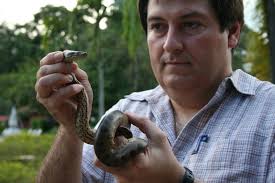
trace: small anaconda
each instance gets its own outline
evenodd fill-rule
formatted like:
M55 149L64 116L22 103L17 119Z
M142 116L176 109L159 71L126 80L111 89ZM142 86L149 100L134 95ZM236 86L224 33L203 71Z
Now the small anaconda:
M129 160L145 150L147 143L145 140L138 138L134 138L130 130L129 131L130 124L126 115L120 111L116 110L109 113L104 116L101 121L97 129L97 130L91 128L89 124L88 107L88 99L84 88L81 92L76 95L76 99L78 104L75 120L76 131L79 137L83 142L94 145L95 154L99 160L103 163L108 166L116 167L125 165ZM66 50L63 53L64 57L63 61L69 63L85 57L87 56L87 52ZM124 136L127 141L122 144L118 145L115 142L115 138L119 136ZM74 74L71 74L73 78L73 83L81 84L77 79Z

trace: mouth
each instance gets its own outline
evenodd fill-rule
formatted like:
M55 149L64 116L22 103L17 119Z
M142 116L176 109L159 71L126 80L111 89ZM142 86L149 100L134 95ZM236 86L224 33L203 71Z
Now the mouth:
M167 65L191 65L191 62L183 61L165 61L164 63Z
M174 55L176 54L164 54L161 58L161 62L162 62L166 65L184 65L182 66L191 65L192 63L192 57L189 55L185 53L181 53L183 54Z
M167 60L164 62L164 66L166 67L177 68L188 68L192 66L192 63L188 61L184 60Z

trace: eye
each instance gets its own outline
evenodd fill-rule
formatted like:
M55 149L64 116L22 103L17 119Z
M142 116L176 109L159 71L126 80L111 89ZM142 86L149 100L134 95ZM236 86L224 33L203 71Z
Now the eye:
M201 24L197 22L187 22L183 23L183 28L190 29L195 29L201 26Z
M191 22L184 22L182 25L182 30L187 33L194 34L199 33L203 30L204 26L199 22L193 21L189 21Z
M165 24L161 23L153 23L149 25L149 29L152 31L157 32L155 33L160 33L164 32L167 26Z

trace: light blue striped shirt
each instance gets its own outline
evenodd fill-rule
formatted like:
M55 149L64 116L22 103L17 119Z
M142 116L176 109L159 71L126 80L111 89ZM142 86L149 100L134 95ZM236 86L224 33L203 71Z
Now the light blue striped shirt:
M199 179L203 182L219 183L223 182L260 183L275 183L275 145L274 141L275 129L275 86L268 82L261 81L247 74L240 70L236 70L231 77L226 78L220 85L216 93L206 106L205 106L193 117L177 136L175 131L174 122L173 110L170 104L169 99L161 87L146 91L134 93L119 101L111 110L118 109L124 111L129 111L148 118L154 122L162 130L166 132L173 151L179 162L193 171L195 178ZM82 171L83 177L83 182L88 183L96 182L109 183L115 182L113 176L93 166L93 147L89 145L85 144L83 151ZM146 138L134 125L132 129L134 136Z

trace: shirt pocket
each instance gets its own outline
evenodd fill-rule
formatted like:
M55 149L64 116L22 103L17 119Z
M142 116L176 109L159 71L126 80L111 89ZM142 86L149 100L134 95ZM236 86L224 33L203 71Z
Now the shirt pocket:
M264 168L268 161L268 147L266 137L257 135L252 137L247 134L242 134L241 136L237 136L229 138L221 139L213 139L208 143L204 143L198 153L194 155L190 155L189 164L192 168L192 169L196 169L196 173L200 173L200 177L208 177L208 180L215 181L220 180L224 181L237 182L241 181L246 182L259 182L263 181L263 177L265 174L265 168Z
M217 144L214 144L213 151L214 152L210 153L206 160L207 164L208 164L209 168L219 170L225 170L231 172L235 172L239 174L248 174L255 175L260 162L259 163L261 156L261 150L259 149L259 145L255 145L255 144L252 140L248 139L239 139L235 138L237 139L227 139L219 141Z

